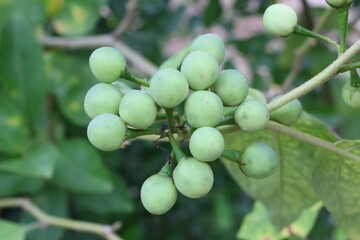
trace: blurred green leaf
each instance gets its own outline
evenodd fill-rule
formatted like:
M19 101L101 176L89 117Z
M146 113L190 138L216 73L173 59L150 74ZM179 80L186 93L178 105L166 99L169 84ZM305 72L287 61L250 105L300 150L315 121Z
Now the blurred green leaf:
M107 168L102 162L101 156L99 154L86 139L69 139L59 144L59 147L61 154L57 163L54 176L54 180L60 185L72 191L82 193L110 193L113 189L113 184Z
M64 1L61 9L55 16L52 20L53 25L56 32L61 35L72 36L77 36L86 34L90 32L94 27L100 17L100 9L106 1L104 0L73 0L71 1Z
M31 199L34 204L48 214L53 216L60 217L68 217L67 211L68 212L67 196L65 191L55 186L47 186L41 193L35 197ZM27 234L27 240L60 240L64 232L64 228L50 226L44 229L39 229L33 230ZM33 216L23 210L21 217L21 221L25 223L31 223L36 221Z
M78 193L74 194L74 198L78 203L92 211L99 214L122 213L128 213L134 211L134 205L131 199L127 186L124 181L120 176L113 175L114 188L112 192L105 194L82 194Z
M52 177L55 166L55 163L59 155L57 148L53 145L49 143L39 144L40 145L33 146L25 153L23 157L15 159L9 159L0 161L0 171L4 171L14 173L20 175L29 176L48 179Z
M241 226L237 234L237 239L252 240L276 240L281 239L279 231L275 227L272 223L268 215L268 213L264 205L259 202L255 202L252 211L248 213L241 224Z
M14 223L8 221L0 220L0 239L13 240L23 240L25 239L26 231L26 227L23 225L18 224Z
M0 151L10 154L20 153L24 152L29 141L28 136L28 130L24 119L22 113L18 107L9 99L4 96L0 95L0 128L2 132L0 135Z
M223 11L219 0L209 0L207 5L204 11L203 16L203 22L206 27L208 27L217 22L221 16Z
M274 224L279 230L293 222L300 214L302 210L311 206L319 200L313 189L310 181L312 173L314 155L318 148L287 136L278 134L269 130L265 130L254 133L247 133L243 131L232 132L225 136L226 148L240 150L250 142L259 141L269 144L278 153L280 160L279 169L270 177L263 179L254 179L246 177L240 170L238 164L225 160L223 162L231 175L240 186L253 198L261 202L265 205ZM304 113L299 121L293 127L304 132L311 134L330 141L334 140L334 136L330 134L326 126L321 122Z
M37 126L38 115L45 109L45 89L46 85L44 79L44 69L42 55L42 49L40 43L36 40L33 32L22 21L9 21L1 32L0 53L0 69L3 86L0 93L8 97L13 101L17 103L24 115L27 122L30 126Z
M19 194L29 194L38 192L43 186L44 182L43 180L35 178L21 176L13 174L7 173L0 173L0 196L4 197L7 196L13 196Z
M359 187L360 181L360 163L348 159L342 158L330 152L321 149L318 152L314 160L315 164L312 182L314 188L323 201L325 206L335 219L343 228L350 239L357 239L360 235L360 191ZM360 156L360 141L354 141L342 140L335 145L340 148L344 149L356 155Z

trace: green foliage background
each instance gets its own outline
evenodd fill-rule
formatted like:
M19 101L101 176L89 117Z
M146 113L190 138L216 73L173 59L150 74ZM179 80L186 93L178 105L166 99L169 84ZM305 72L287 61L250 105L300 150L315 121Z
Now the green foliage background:
M228 148L239 149L252 139L266 141L281 153L283 167L275 175L263 180L252 180L245 177L234 164L225 160L211 163L215 178L214 188L206 197L198 200L188 199L180 195L174 209L162 216L154 216L146 212L140 203L139 192L143 180L160 170L170 149L169 143L160 143L158 149L153 142L137 141L117 151L107 153L96 150L86 139L86 127L90 119L84 113L83 100L87 90L96 83L88 66L88 58L94 47L69 50L50 46L43 40L45 36L71 38L110 33L125 16L127 2L116 0L1 0L0 8L0 198L21 196L29 198L47 213L58 216L107 224L120 220L123 224L118 234L127 239L234 239L236 235L240 239L346 239L345 230L349 237L359 236L360 214L359 195L360 165L298 141L266 130L256 134L246 134L235 131L226 138ZM220 30L227 36L226 43L232 56L242 56L248 64L253 86L265 92L276 90L292 66L293 53L303 41L303 37L293 36L286 39L276 39L260 31L238 38L241 33L251 30L252 25L237 27L236 23L247 18L260 17L266 7L275 1L233 1L231 17L219 0L191 1L141 0L133 22L119 40L158 66L169 56L165 50L171 41L180 40L180 44L186 44L198 34ZM348 76L343 75L300 99L305 110L312 115L304 114L295 128L329 141L337 141L338 137L355 140L360 138L360 113L345 106L341 99L339 90ZM25 238L29 240L101 239L95 236L52 227L32 231L26 234L26 224L35 221L28 213L17 209L5 209L0 211L0 239L18 240ZM305 56L300 73L293 85L298 85L318 73L336 58L336 52L322 44L317 44ZM311 27L309 19L316 21L327 7L318 7L309 9L310 19L299 13L301 24ZM344 141L338 145L359 155L359 141ZM141 63L130 62L129 67L133 72L143 75ZM227 59L224 67L238 67L237 57ZM325 30L335 29L337 25L336 20L327 22ZM329 194L340 183L341 194ZM360 8L355 4L353 13L358 17ZM292 233L281 229L291 224ZM270 47L280 43L279 51ZM334 177L340 164L343 170ZM190 8L197 9L196 14L191 14Z

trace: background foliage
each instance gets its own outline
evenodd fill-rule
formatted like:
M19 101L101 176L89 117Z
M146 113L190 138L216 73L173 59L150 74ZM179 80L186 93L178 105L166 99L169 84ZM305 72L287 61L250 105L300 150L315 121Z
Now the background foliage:
M239 149L252 139L262 139L282 153L282 171L264 180L249 180L229 161L211 163L216 178L212 191L203 199L193 200L180 196L174 208L164 216L154 216L146 212L140 203L139 190L144 180L160 169L170 151L169 143L133 142L123 149L109 153L99 152L86 139L86 127L89 121L83 109L83 101L86 91L96 82L88 66L88 57L98 43L86 44L84 37L109 34L125 19L127 2L115 0L1 0L0 5L0 135L0 198L25 196L50 215L110 224L120 220L123 225L118 234L127 239L232 239L236 236L240 239L347 239L344 230L351 236L359 236L360 212L358 188L354 188L360 172L359 164L338 157L328 152L267 130L257 134L231 133L226 140L229 148ZM272 1L223 0L193 1L142 0L137 4L130 25L118 36L120 42L134 51L157 65L201 33L212 32L220 34L226 42L227 48L225 67L235 67L245 74L252 85L271 96L278 92L293 64L294 53L305 38L297 36L282 39L271 37L264 32L261 21L261 14ZM347 139L360 139L360 113L347 107L342 101L339 90L348 76L343 74L322 87L301 98L305 110L316 118L305 113L295 128L329 141L335 141L340 136ZM18 240L26 238L30 240L101 239L97 236L50 227L27 232L27 223L35 221L30 215L20 209L3 209L0 213L0 239ZM305 54L298 76L291 86L296 86L318 73L336 58L336 51L318 42ZM324 1L282 1L295 6L301 24L310 28L328 8ZM359 29L354 28L360 9L356 3L351 12L349 41L354 42L359 37ZM130 70L140 75L150 76L149 67L142 61L129 61ZM323 33L336 38L337 21L335 16L325 24ZM338 147L351 150L359 156L359 142L343 140ZM343 195L327 195L339 181ZM71 40L66 44L57 46L49 36ZM341 161L344 167L336 180L333 175ZM83 40L79 47L69 43L75 39ZM313 177L313 169L318 170Z

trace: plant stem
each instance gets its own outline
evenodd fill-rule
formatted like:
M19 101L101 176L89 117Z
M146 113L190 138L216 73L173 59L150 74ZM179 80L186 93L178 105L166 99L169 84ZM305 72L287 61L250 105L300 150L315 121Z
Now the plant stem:
M357 62L353 62L348 64L344 64L342 68L339 71L339 73L346 72L350 70L360 68L360 61L355 61Z
M39 221L47 225L55 226L73 230L92 233L101 236L105 239L110 240L121 240L122 238L113 233L121 226L120 223L117 223L112 226L110 225L104 225L88 222L81 221L77 221L69 219L56 217L49 215L36 206L30 201L24 198L8 198L4 199L0 199L0 208L20 207L29 213Z
M221 157L227 160L233 161L234 162L239 163L239 162L241 159L242 153L240 151L234 150L225 149L222 154Z
M169 177L171 176L174 169L174 165L176 165L172 163L168 161L167 161L164 166L163 166L159 172L159 174L165 176Z
M355 88L356 88L360 87L360 78L356 70L355 69L351 69L353 70L350 70L350 85Z
M141 86L149 87L150 85L150 84L146 79L142 79L135 76L133 74L126 70L124 74L121 77L125 79L135 83Z
M337 9L339 22L340 43L340 54L342 54L346 49L346 41L347 31L348 17L350 5L344 8Z
M338 50L339 48L339 44L335 41L325 36L312 31L305 28L299 25L298 24L295 28L294 33L300 35L309 37L317 39L325 42L329 44L332 44L337 47Z
M166 112L167 120L169 127L172 133L175 133L176 131L174 123L173 114L173 108L164 108L165 112Z
M176 158L178 162L179 162L184 159L188 157L183 153L183 152L178 144L178 143L175 139L172 133L170 133L168 137L173 150Z
M360 40L359 40L341 55L331 64L323 70L318 74L303 84L297 87L268 104L269 111L273 111L284 105L289 102L306 94L327 81L337 74L337 73L342 66L352 60L353 57L360 52Z
M142 130L134 129L127 129L126 136L126 138L127 140L136 138L141 136L150 135L162 135L163 133L159 128L155 129L150 128Z

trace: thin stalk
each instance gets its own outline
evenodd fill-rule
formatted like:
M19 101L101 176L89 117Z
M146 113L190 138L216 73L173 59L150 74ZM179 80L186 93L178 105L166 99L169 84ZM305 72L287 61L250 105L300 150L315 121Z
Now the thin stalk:
M173 113L173 111L174 113L173 108L164 108L166 115L168 124L170 129L172 133L175 133L176 131L174 123Z
M353 62L348 64L344 64L342 68L339 71L339 73L346 72L350 70L360 68L360 61L355 61L357 62Z
M340 48L339 44L335 41L325 36L312 31L305 28L299 25L298 24L295 28L294 33L300 35L309 37L317 39L329 44L331 44L337 47L338 50Z
M173 134L170 133L168 137L173 150L176 158L178 162L179 162L184 159L187 158L187 157L183 151L181 149L178 143L175 139L173 135Z
M239 163L239 162L241 159L242 153L240 151L234 150L225 149L222 154L221 157L227 160L233 161L234 162Z
M133 75L133 74L126 70L124 74L121 77L127 80L135 83L141 86L149 87L150 85L150 83L145 79L147 78L139 78Z
M350 5L344 8L337 9L338 13L339 24L340 42L340 54L342 54L346 49L346 42L347 32L348 18Z

